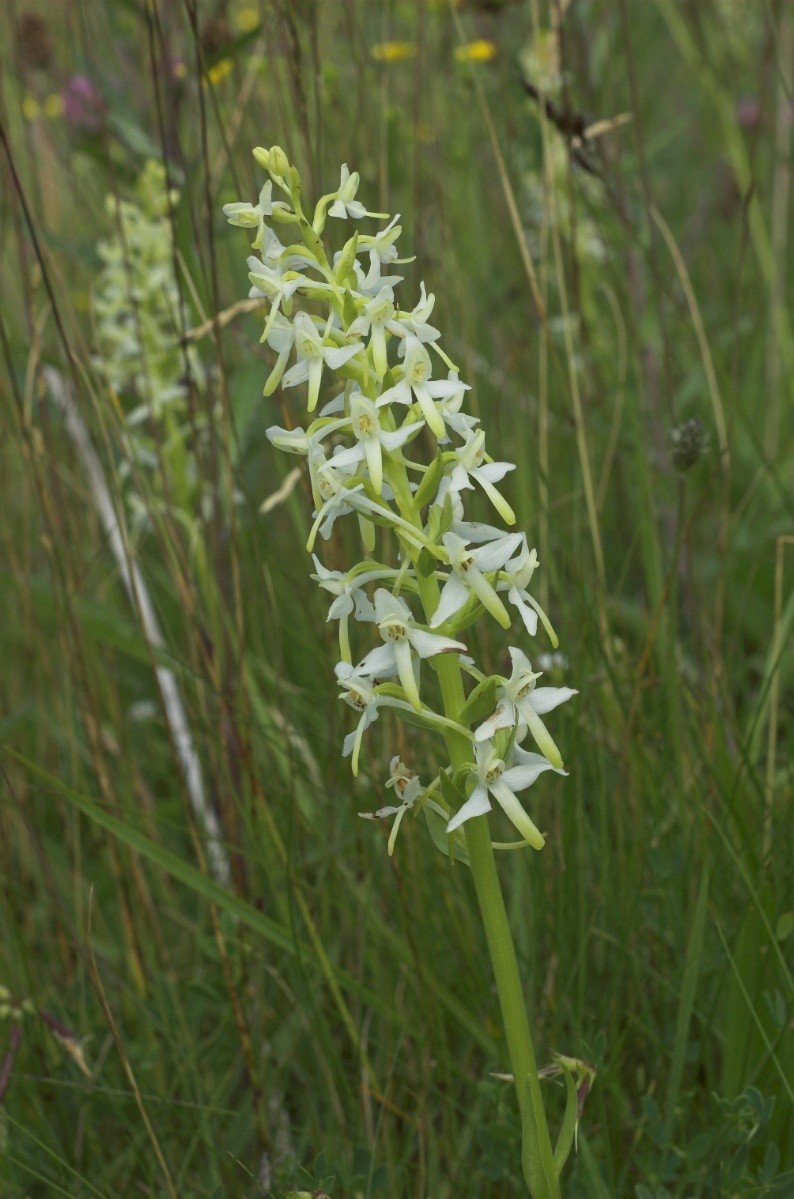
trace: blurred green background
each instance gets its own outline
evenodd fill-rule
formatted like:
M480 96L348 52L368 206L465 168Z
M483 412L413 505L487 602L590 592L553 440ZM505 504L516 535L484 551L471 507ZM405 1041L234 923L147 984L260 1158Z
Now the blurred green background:
M537 591L560 636L562 656L544 658L545 680L579 688L553 724L571 776L540 781L529 802L549 841L542 855L505 854L500 863L543 1063L554 1050L585 1058L599 1069L564 1186L571 1199L794 1195L792 788L794 357L790 279L794 6L779 0L479 0L261 0L260 4L4 0L0 50L2 357L0 932L0 1192L4 1196L281 1196L291 1187L349 1196L437 1199L522 1195L518 1133L498 1013L469 877L436 853L421 821L406 820L391 860L384 829L356 818L387 801L382 782L406 732L384 716L370 733L360 779L339 756L350 714L334 698L335 638L305 550L311 494L264 438L267 425L297 423L294 394L260 395L273 361L245 305L247 237L222 219L223 203L256 197L263 180L251 147L283 144L314 198L336 187L342 161L360 172L366 207L401 214L405 308L426 281L447 351L456 357L494 454L519 464L506 492L541 560ZM231 878L219 881L163 697L164 671L177 691ZM87 440L123 533L123 559L141 572L130 600L87 466ZM154 213L141 173L160 161L173 197ZM322 552L332 569L358 559L356 539L343 531ZM135 359L148 312L166 356ZM110 244L117 259L111 315L100 318ZM429 762L435 743L411 730L411 759ZM486 665L499 669L506 645L481 638ZM146 633L142 583L163 636ZM182 398L160 410L155 400L170 379ZM108 368L117 346L127 347L127 374ZM161 228L159 259L145 238Z

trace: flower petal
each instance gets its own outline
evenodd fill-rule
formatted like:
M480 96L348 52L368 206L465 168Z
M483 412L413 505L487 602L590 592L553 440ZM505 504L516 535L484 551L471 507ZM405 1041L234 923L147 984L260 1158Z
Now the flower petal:
M409 385L405 379L384 392L377 398L377 405L379 408L391 403L399 403L409 405L413 404L413 396Z
M492 715L475 730L475 739L477 743L490 740L498 730L511 727L515 724L517 719L514 705L507 699L501 699Z
M484 814L491 810L491 806L486 788L482 786L478 786L469 798L447 824L447 833L451 833L466 821L473 818Z
M514 766L503 772L502 781L514 792L525 790L535 782L541 773L553 768L552 763L538 755L542 759L538 762L533 764L523 764Z
M372 484L377 493L381 495L383 480L383 467L381 443L377 436L372 435L363 441L363 447Z
M392 452L403 445L413 433L422 428L425 422L412 422L404 425L399 429L392 432L387 431L383 431L380 436L380 440L386 450Z
M344 449L337 449L334 454L333 462L334 466L343 468L352 467L364 459L365 455L365 448L360 442L355 445Z
M467 646L455 640L414 628L409 628L407 636L420 658L427 658L440 653L449 652L465 651Z
M390 677L395 673L396 667L395 655L392 647L394 643L388 643L377 647L370 651L366 656L357 666L355 672L370 678L381 677Z
M310 364L308 360L304 360L297 363L287 371L282 380L282 387L285 388L291 387L306 381L309 377Z
M526 593L520 591L512 586L508 592L508 601L515 606L518 610L528 634L533 637L537 632L538 618L537 612L526 602Z
M552 710L578 693L577 691L566 687L555 688L551 687L540 687L531 692L529 701L536 713L543 714Z
M431 397L427 384L416 383L412 386L422 412L429 427L438 440L445 437L445 428L443 420L435 406Z
M510 617L493 587L484 576L476 567L472 567L467 573L467 581L472 593L476 595L483 606L504 629L509 629L511 622Z
M524 703L519 703L518 709L521 720L525 724L542 753L546 756L554 767L562 768L563 764L560 752L543 722L529 703L525 701Z
M506 524L511 525L516 524L516 517L514 511L502 495L485 475L486 467L472 469L470 474L479 483ZM507 466L508 469L515 469L511 464L491 464L494 465Z
M390 643L393 648L393 653L397 668L398 675L407 699L416 711L421 711L421 701L414 671L410 644L407 637Z
M534 848L538 850L542 849L545 844L545 839L503 778L489 789L507 816L525 840Z
M318 400L323 368L323 359L320 357L316 358L312 358L309 363L308 374L309 387L307 399L307 410L312 413L316 406Z
M472 552L472 556L478 569L483 572L490 573L502 567L507 561L521 542L523 534L516 533L501 536L498 540L492 540Z
M441 593L438 606L430 622L431 628L435 628L442 624L457 612L467 602L469 595L467 588L459 577L453 573L447 579Z
M346 363L360 351L363 347L363 343L359 342L351 345L342 347L324 347L323 352L323 356L327 364L332 370L336 370Z

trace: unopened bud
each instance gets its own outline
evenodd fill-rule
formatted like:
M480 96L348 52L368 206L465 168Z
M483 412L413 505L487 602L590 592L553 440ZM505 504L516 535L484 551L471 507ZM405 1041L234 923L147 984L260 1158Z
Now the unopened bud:
M269 160L268 169L270 173L286 179L289 174L290 168L289 161L286 154L280 146L272 146L269 152Z
M336 263L334 272L337 282L344 284L348 275L352 273L353 267L356 257L358 246L358 232L351 238L350 238L343 248Z
M681 472L687 471L701 459L707 447L708 437L701 421L697 418L693 418L674 428L671 434L673 465Z

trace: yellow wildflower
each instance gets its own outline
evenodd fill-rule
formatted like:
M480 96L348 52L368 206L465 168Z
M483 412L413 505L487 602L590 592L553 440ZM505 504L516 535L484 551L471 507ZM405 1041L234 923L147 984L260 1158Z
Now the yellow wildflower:
M37 100L32 96L28 94L23 98L22 105L23 116L29 121L36 120L41 114L41 109Z
M59 93L52 93L45 98L43 105L43 112L48 118L57 119L63 115L64 108L63 99Z
M455 59L459 62L479 63L491 61L497 56L498 52L496 45L488 40L480 39L456 47L454 53Z
M413 58L416 53L416 43L408 42L391 41L376 44L372 46L371 51L372 57L377 61L391 63L401 62Z
M215 86L225 78L232 70L232 62L230 58L223 58L216 63L207 71L203 81Z
M252 6L246 6L238 11L234 17L234 23L238 31L244 34L249 33L256 29L260 23L259 15L257 9Z

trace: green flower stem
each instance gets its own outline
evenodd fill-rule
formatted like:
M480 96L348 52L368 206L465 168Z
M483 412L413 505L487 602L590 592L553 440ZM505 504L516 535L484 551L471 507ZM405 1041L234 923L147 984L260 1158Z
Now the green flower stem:
M471 868L499 997L509 1056L521 1114L524 1140L524 1173L533 1199L559 1199L561 1193L557 1171L554 1165L552 1148L514 945L500 884L486 815L466 822L465 828Z
M558 1175L553 1163L553 1154L516 954L498 875L487 816L483 815L467 821L465 827L471 870L498 993L511 1068L522 1118L524 1173L533 1199L561 1199ZM464 698L460 667L456 655L439 655L435 661L440 681L446 716L458 721ZM446 738L452 764L456 768L471 759L471 744L459 735L449 734ZM425 581L438 593L437 581L432 577ZM420 584L423 602L426 588Z
M466 822L465 829L470 865L498 993L510 1062L522 1120L524 1174L532 1199L560 1199L561 1193L538 1075L527 1010L513 941L498 875L487 816L483 815ZM457 655L441 654L431 660L438 674L446 716L458 724L465 699L461 670ZM410 495L405 468L395 463L390 471L390 479L396 499L405 516L421 529L422 522ZM471 742L451 729L444 734L452 766L457 768L472 760ZM431 618L437 607L440 591L436 577L419 575L419 592L427 620Z

